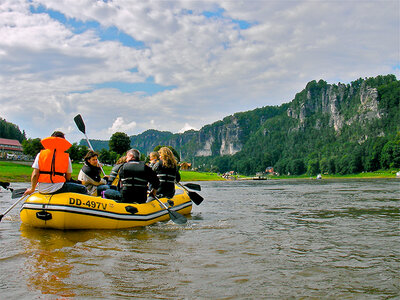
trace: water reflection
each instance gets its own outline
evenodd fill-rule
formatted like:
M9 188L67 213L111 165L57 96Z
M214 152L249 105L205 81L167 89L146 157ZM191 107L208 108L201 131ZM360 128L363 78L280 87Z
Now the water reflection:
M112 295L127 296L132 295L133 290L138 296L155 293L163 292L165 287L152 283L149 277L157 277L169 268L168 258L172 252L176 252L173 241L177 239L180 233L179 228L169 223L162 223L146 228L139 228L128 230L88 230L66 231L31 228L22 224L20 228L21 237L24 247L25 262L22 270L27 278L27 288L43 295L54 295L68 298L85 295L92 297L107 298ZM99 296L99 289L111 293ZM160 248L160 245L168 245L167 249Z
M65 248L72 247L79 243L87 241L95 237L95 233L88 231L74 231L64 232L52 230L47 230L32 228L27 226L21 225L21 235L24 239L25 252L27 256L23 270L28 278L28 287L33 290L37 290L44 295L55 295L63 297L75 297L74 287L69 284L68 280L74 267L68 258L68 252L65 251Z
M148 227L125 230L70 231L44 230L21 226L15 210L0 224L0 286L3 298L30 298L124 299L128 298L153 299L250 299L278 298L291 299L296 297L313 298L372 298L381 299L399 297L400 244L399 235L399 181L306 181L286 181L201 183L203 188L201 193L205 200L200 206L195 206L193 214L186 225L182 226L170 222L159 223ZM0 206L7 207L12 203L2 202Z

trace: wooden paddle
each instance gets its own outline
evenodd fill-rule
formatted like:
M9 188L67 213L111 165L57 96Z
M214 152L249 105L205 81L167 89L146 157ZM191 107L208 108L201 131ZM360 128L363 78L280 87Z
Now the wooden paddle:
M179 225L184 224L187 222L187 218L182 215L179 213L175 211L170 210L157 196L154 196L157 201L168 211L170 218L174 223L179 224Z
M87 142L91 150L94 151L94 150L86 134L85 125L81 115L79 114L74 117L74 119L75 123L80 131L84 134ZM105 177L106 175L102 167L99 162L100 167L102 172Z
M190 198L196 205L200 205L204 199L204 198L197 193L195 192L188 191L183 185L176 181L175 182L176 184L185 190L188 194Z
M8 189L8 188L10 184L9 182L1 182L0 180L0 186L4 188L4 189Z
M11 210L20 202L28 196L30 195L25 195L21 197L16 201L16 202L7 209L4 213L0 214L0 223L2 219L2 218ZM16 198L14 196L14 191L13 194L12 198Z
M11 191L12 193L12 199L21 197L24 193L27 190L23 188L21 189L15 189L10 187L9 188L10 184L9 182L0 182L0 186L7 190Z
M183 185L190 189L194 190L201 191L201 186L198 184L190 183L185 184Z

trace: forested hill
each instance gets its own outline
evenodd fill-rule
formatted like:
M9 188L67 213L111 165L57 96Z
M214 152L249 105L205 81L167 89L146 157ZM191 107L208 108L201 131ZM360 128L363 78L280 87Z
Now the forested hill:
M297 94L291 102L278 106L267 106L250 111L237 113L196 131L189 131L182 134L149 130L139 135L131 137L131 145L146 153L150 152L158 144L173 146L181 155L182 160L193 162L195 166L221 172L232 170L245 174L255 174L271 166L281 173L301 174L306 172L310 174L323 173L350 173L400 167L400 83L393 74L373 78L359 79L347 84L329 84L322 80L309 82L303 90Z
M17 140L21 142L26 139L25 134L25 132L21 132L18 126L12 123L8 122L0 117L0 138L12 139Z

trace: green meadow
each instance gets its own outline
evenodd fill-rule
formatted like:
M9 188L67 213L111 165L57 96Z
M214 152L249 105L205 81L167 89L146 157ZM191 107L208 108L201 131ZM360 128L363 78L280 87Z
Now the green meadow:
M11 182L29 182L32 172L31 163L22 162L0 161L0 181ZM181 181L205 181L224 180L219 176L215 173L205 173L189 171L181 171ZM83 164L73 164L73 179L77 179L78 174ZM108 166L104 166L103 168L106 174L109 175L112 167Z
M0 161L0 181L11 182L29 182L32 171L31 162ZM345 175L322 175L322 179L349 178L395 178L397 170L382 170L379 171ZM188 181L212 181L225 180L215 173L205 172L184 171L180 171L181 177L181 181L187 182ZM268 176L268 179L315 179L315 176L312 177L308 175L301 175L299 176ZM73 164L73 179L77 179L78 174L82 166L81 164ZM110 174L111 168L110 166L104 166L103 168L106 174ZM238 176L239 180L251 179L252 177Z

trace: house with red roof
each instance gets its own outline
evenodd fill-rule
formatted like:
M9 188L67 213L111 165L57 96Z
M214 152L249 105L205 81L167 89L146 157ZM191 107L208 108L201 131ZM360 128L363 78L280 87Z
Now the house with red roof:
M22 146L18 140L0 138L0 151L3 152L12 152L18 154L22 154L23 150Z

